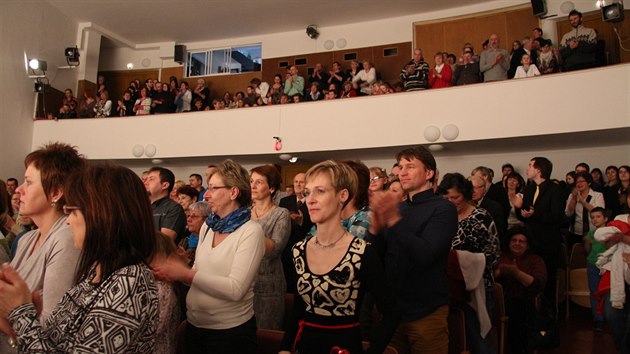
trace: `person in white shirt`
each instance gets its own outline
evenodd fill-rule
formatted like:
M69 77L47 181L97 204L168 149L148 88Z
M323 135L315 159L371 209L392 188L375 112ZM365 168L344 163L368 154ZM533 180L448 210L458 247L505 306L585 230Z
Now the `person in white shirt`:
M575 183L575 187L567 200L565 210L565 216L573 218L569 228L569 235L567 241L568 250L571 250L573 244L582 242L583 236L586 236L589 230L594 230L595 228L590 219L589 212L596 207L601 207L605 209L605 201L602 193L594 191L590 187L592 181L592 177L589 172L584 171L576 173Z
M257 222L250 220L251 190L249 172L232 160L227 160L217 166L217 170L210 178L205 197L214 215L208 218L200 231L194 266L190 268L175 258L170 257L154 267L154 272L159 279L181 282L190 286L186 301L187 308L186 353L254 353L256 349L256 320L254 314L254 282L264 254L265 248L263 229Z
M352 82L360 84L361 90L362 93L370 95L371 91L371 85L376 81L377 77L376 73L376 69L374 68L369 60L363 60L363 69L360 71L353 77Z
M536 76L540 76L541 74L535 64L531 64L531 58L529 54L524 54L521 59L521 63L522 65L517 68L514 78L523 78Z

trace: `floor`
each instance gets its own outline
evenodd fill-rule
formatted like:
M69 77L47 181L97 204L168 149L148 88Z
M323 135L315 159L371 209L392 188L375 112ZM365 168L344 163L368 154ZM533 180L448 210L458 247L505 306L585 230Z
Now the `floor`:
M593 332L590 309L585 308L572 304L570 310L571 317L566 320L563 312L561 315L560 325L561 343L560 347L552 350L539 350L537 354L615 354L617 352L614 346L613 339L608 328L603 332Z

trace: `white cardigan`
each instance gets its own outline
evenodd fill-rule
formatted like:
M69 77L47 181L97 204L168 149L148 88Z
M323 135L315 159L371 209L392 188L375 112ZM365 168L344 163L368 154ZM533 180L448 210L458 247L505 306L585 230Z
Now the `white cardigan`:
M253 305L254 294L253 290L255 278L264 254L264 235L261 226L257 223L250 220L244 224L228 236L216 247L212 247L214 232L204 224L201 229L199 243L196 252L194 268L197 270L187 296L187 320L196 327L210 329L227 329L236 327L251 319L254 314Z

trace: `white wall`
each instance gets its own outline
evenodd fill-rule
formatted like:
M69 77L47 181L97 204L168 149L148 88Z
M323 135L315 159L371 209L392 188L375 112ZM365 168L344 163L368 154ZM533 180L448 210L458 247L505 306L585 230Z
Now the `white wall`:
M152 116L85 120L37 121L33 130L33 146L37 146L51 139L69 142L80 147L85 155L93 159L133 159L132 150L134 145L154 144L157 148L156 158L246 155L273 154L273 136L281 136L284 147L282 152L291 153L375 148L430 143L424 137L424 131L430 124L442 128L448 124L459 126L459 135L454 142L459 142L577 132L601 129L625 128L630 126L630 63L595 69L517 80L390 95L220 111L211 111ZM191 143L191 137L204 136L201 143ZM437 143L449 143L442 135ZM199 132L207 132L206 137Z
M534 146L522 149L524 151L506 153L497 151L491 154L463 154L455 156L445 156L439 152L434 153L441 176L450 172L459 172L467 176L476 166L486 166L492 168L497 176L500 176L501 166L507 162L512 163L517 171L524 176L528 164L531 158L537 156L543 156L549 158L554 163L552 178L564 179L566 172L573 170L576 164L580 162L586 162L593 168L598 167L603 171L609 165L620 165L630 163L630 145L614 145L605 147L587 148L555 149L541 148ZM187 181L190 174L195 173L203 174L207 165L219 163L223 158L213 159L200 163L182 163L178 161L174 163L167 161L159 165L171 169L177 178ZM359 154L355 157L370 167L378 166L386 169L388 173L395 161L395 157L374 159L367 155ZM149 161L145 161L126 161L122 163L139 174L153 166ZM245 163L235 155L234 160L243 164L248 170L259 165L269 163L280 163L280 160L273 158L261 158L255 162L249 161ZM331 152L326 158L335 158L335 153ZM313 161L313 165L319 161Z
M0 120L2 127L0 131L0 179L12 177L21 178L24 170L23 165L24 156L31 151L32 145L33 114L34 106L33 80L26 77L24 58L25 53L29 58L38 58L48 61L48 76L53 87L62 90L66 88L76 89L77 79L77 70L56 69L60 66L66 66L64 49L75 44L77 29L77 23L44 1L2 1L0 14L0 84Z

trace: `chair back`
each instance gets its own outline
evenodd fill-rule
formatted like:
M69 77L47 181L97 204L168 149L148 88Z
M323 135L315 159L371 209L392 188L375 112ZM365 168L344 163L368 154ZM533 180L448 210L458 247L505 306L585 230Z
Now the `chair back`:
M570 269L581 268L586 268L587 260L587 254L583 243L577 243L573 245L570 257L569 266Z
M257 329L257 354L276 354L280 351L282 342L284 335L285 331L266 329Z
M449 312L447 320L448 321L449 341L449 354L459 354L466 353L466 338L465 317L464 313L462 309L456 306L449 306Z

